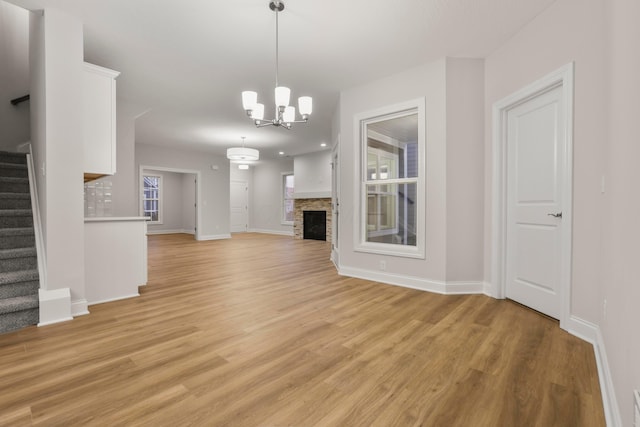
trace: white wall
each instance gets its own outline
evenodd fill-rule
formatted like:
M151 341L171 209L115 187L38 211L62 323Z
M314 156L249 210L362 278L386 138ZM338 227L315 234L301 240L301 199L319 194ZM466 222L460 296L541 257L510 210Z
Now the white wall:
M29 100L14 106L8 101L29 94L30 89L29 82L29 11L14 5L0 0L0 150L11 151L15 152L18 145L30 140L30 104Z
M392 283L413 281L415 286L428 288L431 282L442 283L446 280L446 256L447 252L446 229L446 157L447 153L446 134L446 60L439 60L341 93L339 126L340 142L340 191L341 199L340 224L340 271L346 274L371 278ZM356 252L354 248L354 228L357 223L354 217L359 198L357 192L359 178L353 165L359 163L358 152L359 142L358 130L354 124L354 115L420 97L426 98L426 191L418 197L426 197L426 259L413 259ZM379 260L386 261L386 273L379 273Z
M484 61L477 59L460 59L446 58L447 157L446 185L447 189L447 282L478 281L483 277L484 211L484 163L483 159L484 151Z
M135 117L139 110L132 108L123 102L117 100L116 111L116 123L117 129L116 136L117 140L116 147L116 173L110 178L113 186L113 195L112 199L113 209L113 216L126 217L135 216L139 215L137 202L138 198L138 194L136 186L131 184L137 181L137 173L135 159Z
M196 178L196 174L182 174L182 188L181 192L182 200L182 219L181 223L182 231L191 234L195 234L196 218L196 210L195 206L196 200L196 187L195 182Z
M330 197L331 189L331 151L329 149L321 151L294 157L294 165L293 169L294 173L295 197L300 198Z
M46 9L43 13L32 13L31 18L31 37L32 43L30 51L31 85L31 130L38 186L47 261L47 290L67 288L71 290L72 311L74 315L87 313L84 283L84 237L83 134L82 123L78 119L82 114L83 35L82 23L56 9Z
M636 0L609 0L607 4L608 30L608 80L609 96L599 101L608 101L608 115L597 119L600 124L608 118L610 124L607 139L606 191L601 202L604 206L603 246L601 253L603 270L599 276L600 288L594 292L606 302L606 313L600 310L599 323L603 334L622 420L624 426L632 426L632 389L640 389L640 334L637 329L640 324L640 287L637 280L640 275L638 243L640 239L640 199L638 195L640 147L638 132L638 119L640 115L640 51L637 44L640 39L640 27L637 22L640 15L640 3Z
M254 231L279 234L293 235L293 225L282 225L281 220L282 213L281 202L282 198L281 191L282 172L293 172L293 160L289 158L273 160L263 160L253 168L253 181L249 187L253 189L250 195L250 208L249 231Z
M200 198L200 224L201 228L199 232L201 240L224 238L230 237L230 224L229 191L230 187L229 174L229 161L225 158L215 156L208 153L173 149L142 144L136 144L135 148L136 156L136 170L141 165L192 171L200 171L200 185L201 191ZM211 166L217 166L217 170L213 170Z

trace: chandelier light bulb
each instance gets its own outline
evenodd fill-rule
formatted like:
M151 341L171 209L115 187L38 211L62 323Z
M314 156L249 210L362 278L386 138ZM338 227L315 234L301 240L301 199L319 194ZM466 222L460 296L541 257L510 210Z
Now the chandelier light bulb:
M244 91L242 92L242 96L243 108L247 111L252 111L257 103L257 92L253 91Z
M291 106L287 106L283 114L282 119L285 123L291 123L295 121L295 107Z
M298 98L298 106L300 114L305 118L305 116L309 116L312 112L312 98L309 96L303 96Z
M264 118L264 104L258 103L256 103L251 113L251 118L255 120L263 120Z
M277 107L286 107L289 105L290 95L290 89L286 87L282 86L280 86L275 88L275 103Z

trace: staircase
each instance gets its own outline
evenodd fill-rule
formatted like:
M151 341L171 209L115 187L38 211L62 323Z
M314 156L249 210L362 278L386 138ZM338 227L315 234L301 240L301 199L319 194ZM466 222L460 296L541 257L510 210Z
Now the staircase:
M37 324L39 320L39 279L31 203L26 154L0 152L0 334Z

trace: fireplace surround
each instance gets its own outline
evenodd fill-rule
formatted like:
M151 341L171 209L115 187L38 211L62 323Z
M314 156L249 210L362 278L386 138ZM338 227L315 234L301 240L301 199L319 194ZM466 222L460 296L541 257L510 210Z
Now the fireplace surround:
M295 199L294 206L294 239L304 239L304 211L322 211L326 212L326 227L325 229L326 241L331 242L332 231L331 210L331 198L306 198L302 199Z

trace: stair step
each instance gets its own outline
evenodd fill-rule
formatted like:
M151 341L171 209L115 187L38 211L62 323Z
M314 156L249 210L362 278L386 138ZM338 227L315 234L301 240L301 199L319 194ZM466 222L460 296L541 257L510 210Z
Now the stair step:
M0 193L29 193L29 182L28 178L12 177L0 177Z
M40 307L39 306L39 296L36 294L32 295L28 295L10 298L0 300L0 315L8 313L17 312L22 310L26 310Z
M28 178L28 170L26 164L4 163L0 161L0 176L7 177L13 177Z
M26 153L19 153L3 151L0 151L0 163L26 164Z
M16 283L34 281L39 279L38 269L31 269L29 270L23 270L7 272L0 273L0 286L4 286L9 285Z
M37 269L37 252L35 247L30 248L6 249L0 250L0 273L16 271Z
M31 198L29 193L0 193L0 210L13 209L31 209Z
M0 249L10 249L30 247L35 247L35 236L33 228L26 227L24 228L6 228L4 229L0 228Z
M30 309L7 313L3 315L0 315L0 333L6 333L18 330L30 326L37 325L39 321L39 310L37 307Z
M38 294L40 286L39 280L31 280L33 281L17 282L12 284L0 285L0 299L9 298L28 295Z
M33 227L33 214L31 209L9 209L7 210L0 210L0 228L22 228Z

